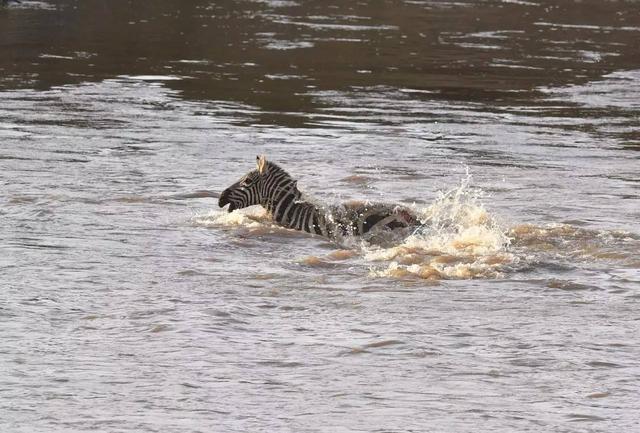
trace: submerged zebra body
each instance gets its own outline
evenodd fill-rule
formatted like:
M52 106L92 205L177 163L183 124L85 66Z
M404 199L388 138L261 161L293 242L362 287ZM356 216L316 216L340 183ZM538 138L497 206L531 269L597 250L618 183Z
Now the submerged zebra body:
M270 213L274 221L282 226L334 239L340 236L361 235L374 232L417 227L420 223L413 213L405 207L376 203L348 203L331 207L324 207L304 198L301 191L297 187L297 182L284 170L275 163L268 162L264 156L258 156L257 161L257 168L223 191L219 199L219 207L229 205L228 212L254 205L261 205Z

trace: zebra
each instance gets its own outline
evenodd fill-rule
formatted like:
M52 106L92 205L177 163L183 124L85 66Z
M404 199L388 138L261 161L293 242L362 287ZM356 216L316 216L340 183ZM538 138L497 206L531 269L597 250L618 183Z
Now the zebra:
M257 167L221 193L218 204L221 208L228 205L228 212L254 205L261 205L278 225L335 240L340 237L364 235L370 233L400 229L414 229L421 224L415 214L405 207L380 203L360 202L353 202L330 207L319 205L315 201L306 199L297 186L297 181L278 165L269 161L264 155L256 157Z

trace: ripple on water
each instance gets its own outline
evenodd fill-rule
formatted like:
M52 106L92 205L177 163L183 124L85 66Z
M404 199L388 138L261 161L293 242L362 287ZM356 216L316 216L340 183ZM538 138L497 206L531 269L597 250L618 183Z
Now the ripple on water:
M18 1L9 3L9 7L17 9L25 9L46 10L56 10L56 5L47 2L26 0Z
M314 43L309 41L300 41L278 40L272 40L265 43L264 48L272 50L290 50L297 49L310 48L314 47Z

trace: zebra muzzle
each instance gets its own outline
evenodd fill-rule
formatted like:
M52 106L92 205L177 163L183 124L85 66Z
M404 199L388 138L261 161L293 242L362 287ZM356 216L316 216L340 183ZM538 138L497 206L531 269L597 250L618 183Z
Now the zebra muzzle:
M225 190L221 195L218 203L221 208L229 204L228 210L226 211L231 212L237 208L233 205L235 204L229 200L229 195L227 190Z

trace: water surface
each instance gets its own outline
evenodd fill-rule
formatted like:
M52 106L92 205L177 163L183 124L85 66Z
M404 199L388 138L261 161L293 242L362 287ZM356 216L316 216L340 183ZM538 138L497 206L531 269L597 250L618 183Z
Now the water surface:
M640 34L640 3L633 1L399 1L375 2L269 1L58 2L25 1L0 9L0 281L0 428L6 432L145 431L393 432L636 431L639 392L640 212L640 65L636 43ZM306 194L322 202L366 200L402 203L433 222L413 237L384 248L354 240L341 244L278 228L258 208L229 214L217 208L217 193L254 167L255 155L263 153L290 171Z

